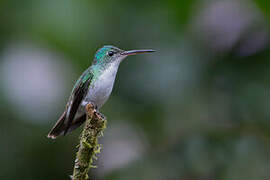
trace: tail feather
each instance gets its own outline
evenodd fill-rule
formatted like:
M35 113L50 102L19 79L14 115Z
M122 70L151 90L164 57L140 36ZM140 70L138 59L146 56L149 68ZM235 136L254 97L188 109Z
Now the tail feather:
M66 124L65 126L66 115L66 111L65 111L56 123L52 129L47 136L49 138L55 139L57 136L61 135L61 132L62 134L64 130L65 132Z
M76 129L77 128L83 123L86 121L86 114L85 114L80 117L74 120L74 121L68 130L67 133L69 133Z
M46 137L54 139L61 135L65 135L65 131L68 133L79 127L84 121L85 123L86 118L86 114L85 114L80 117L75 119L72 123L70 127L66 130L67 128L67 123L65 123L66 119L66 111L65 111L56 123L52 129Z

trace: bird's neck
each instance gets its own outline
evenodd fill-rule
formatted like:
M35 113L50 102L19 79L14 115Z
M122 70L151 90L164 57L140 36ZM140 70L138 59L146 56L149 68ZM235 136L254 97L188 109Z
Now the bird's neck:
M111 72L109 73L113 76L117 75L116 74L120 63L119 61L116 61L112 62L104 64L98 64L92 65L92 69L95 76L98 77L105 73Z

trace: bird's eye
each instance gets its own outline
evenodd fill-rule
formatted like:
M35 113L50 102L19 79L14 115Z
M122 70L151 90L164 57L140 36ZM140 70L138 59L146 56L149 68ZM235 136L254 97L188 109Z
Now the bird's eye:
M108 54L109 56L113 56L114 54L114 52L113 51L109 51Z

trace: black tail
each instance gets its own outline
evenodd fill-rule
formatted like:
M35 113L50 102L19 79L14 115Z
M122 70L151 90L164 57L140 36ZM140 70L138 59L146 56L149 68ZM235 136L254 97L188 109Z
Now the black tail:
M52 129L47 136L49 138L55 139L58 136L65 131L66 125L65 126L66 115L66 111L65 111L56 123Z
M54 139L61 135L64 135L66 131L68 133L72 131L81 125L86 119L86 114L85 114L78 118L74 120L70 127L66 130L67 126L67 123L65 123L66 117L66 111L65 111L56 123L52 129L46 137Z

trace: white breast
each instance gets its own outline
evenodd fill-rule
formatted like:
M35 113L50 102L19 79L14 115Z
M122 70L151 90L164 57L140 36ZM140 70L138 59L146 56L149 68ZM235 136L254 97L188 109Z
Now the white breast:
M111 94L115 79L118 68L119 63L113 63L108 67L107 67L105 71L91 84L87 95L85 99L82 104L83 106L88 103L91 102L93 103L99 108L106 102L110 95Z

